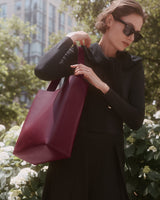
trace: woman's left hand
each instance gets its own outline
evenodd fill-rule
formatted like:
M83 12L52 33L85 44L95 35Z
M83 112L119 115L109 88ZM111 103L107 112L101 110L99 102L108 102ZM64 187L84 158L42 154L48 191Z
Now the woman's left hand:
M74 64L76 65L71 65L71 67L75 69L75 73L73 74L78 75L83 75L86 80L95 87L103 92L104 94L108 92L110 88L109 87L106 83L101 80L95 73L92 68L85 66L87 65L79 64Z

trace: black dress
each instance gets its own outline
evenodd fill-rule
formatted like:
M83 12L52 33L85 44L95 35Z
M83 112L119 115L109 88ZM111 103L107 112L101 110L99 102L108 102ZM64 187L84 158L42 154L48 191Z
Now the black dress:
M85 64L93 69L100 78L110 86L110 90L105 95L100 91L91 85L89 85L88 91L73 149L71 158L57 161L50 163L46 179L43 195L43 200L128 200L128 196L126 191L124 175L124 165L123 122L133 129L138 129L142 124L144 116L144 78L143 69L140 57L131 56L126 52L117 52L116 58L106 58L99 45L95 43L88 49L84 47L85 53ZM39 64L35 69L35 74L40 78L46 80L53 80L57 78L73 74L73 70L69 65L77 63L77 48L73 44L70 38L66 37L52 49L41 59Z

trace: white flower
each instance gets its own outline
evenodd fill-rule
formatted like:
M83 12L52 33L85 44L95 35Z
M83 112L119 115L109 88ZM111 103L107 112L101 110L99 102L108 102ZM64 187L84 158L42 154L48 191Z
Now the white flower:
M6 129L4 125L0 124L0 132L2 132L6 130Z
M156 119L160 119L160 110L158 111L153 115L155 118Z
M143 124L149 125L153 126L151 125L154 125L154 122L153 121L148 119L144 119Z
M20 165L24 166L28 163L25 161L24 161L20 163L22 164Z
M3 150L1 151L7 152L11 152L12 153L14 149L14 147L12 146L8 146L0 148Z
M157 148L155 146L151 146L146 150L148 151L157 152Z
M48 170L48 166L44 166L42 169L43 172L46 172Z
M153 100L152 105L156 105L156 100Z
M19 190L14 190L10 192L9 191L9 195L8 200L21 200L20 197L17 196L21 193Z
M8 131L7 131L3 140L4 143L6 144L10 143L9 144L13 141L16 141L20 133L21 129L19 126L15 126L13 127Z
M3 161L9 159L9 154L6 152L2 151L1 153L0 151L0 163L3 163Z
M37 172L29 168L25 168L21 170L16 177L11 178L11 182L9 182L17 187L22 184L23 184L27 183L25 182L28 181L30 177L36 177L38 175Z
M4 147L6 145L2 142L0 142L0 147Z

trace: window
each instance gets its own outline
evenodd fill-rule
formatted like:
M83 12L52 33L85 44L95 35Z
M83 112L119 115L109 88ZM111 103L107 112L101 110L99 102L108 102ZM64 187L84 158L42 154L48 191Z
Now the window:
M5 18L7 17L7 5L5 4L1 4L0 7L0 17Z
M26 14L25 12L25 22L31 22L31 14L27 12Z
M56 7L54 5L50 4L49 7L49 35L54 32L55 32L55 25L56 11Z
M37 55L41 56L42 52L41 53L42 48L40 43L36 42L35 42L31 44L31 54L33 55Z
M25 10L30 10L31 0L25 0Z
M33 23L31 24L37 24L37 12L33 12L32 14L33 16L32 15L33 22L32 20Z
M40 59L41 58L36 56L34 62L34 64L38 64Z
M37 25L42 27L43 23L43 14L41 12L37 12Z
M22 1L16 1L15 4L15 11L20 11L21 9L21 5L22 7L21 2Z
M46 1L44 0L32 0L31 4L32 3L31 7L33 12L33 10L40 10L42 10L40 11L44 10L44 9L46 5Z
M33 10L31 11L36 10L38 9L38 8L42 10L43 6L43 0L25 0L25 9L28 10Z
M24 44L23 51L23 52L25 56L26 57L27 57L29 49L29 44L28 43Z
M32 56L30 59L30 64L38 64L40 57L41 56Z
M69 32L71 32L73 27L73 22L71 16L68 16L67 25L68 23L67 30Z
M59 13L59 31L63 32L64 34L65 30L65 15L62 11L62 13Z
M68 26L71 27L72 25L72 20L71 16L68 16Z
M37 27L37 39L40 41L44 40L43 39L43 30L41 28Z
M50 4L49 7L49 17L54 19L55 17L55 11L56 9L54 5Z
M32 10L36 10L38 7L38 2L39 4L38 0L33 0L32 3Z

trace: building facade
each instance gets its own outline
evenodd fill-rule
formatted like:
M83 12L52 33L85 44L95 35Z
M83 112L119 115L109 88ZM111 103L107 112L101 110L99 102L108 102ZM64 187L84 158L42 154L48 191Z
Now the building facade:
M36 25L36 34L32 35L32 42L30 43L25 43L23 48L24 50L24 56L28 63L35 64L37 64L40 58L44 53L44 50L47 46L49 42L49 37L53 32L56 33L63 32L61 33L66 33L71 32L74 25L74 21L71 16L70 12L60 12L60 10L61 0L0 0L0 17L7 18L9 18L15 15L22 19L23 21L28 22L32 25Z

